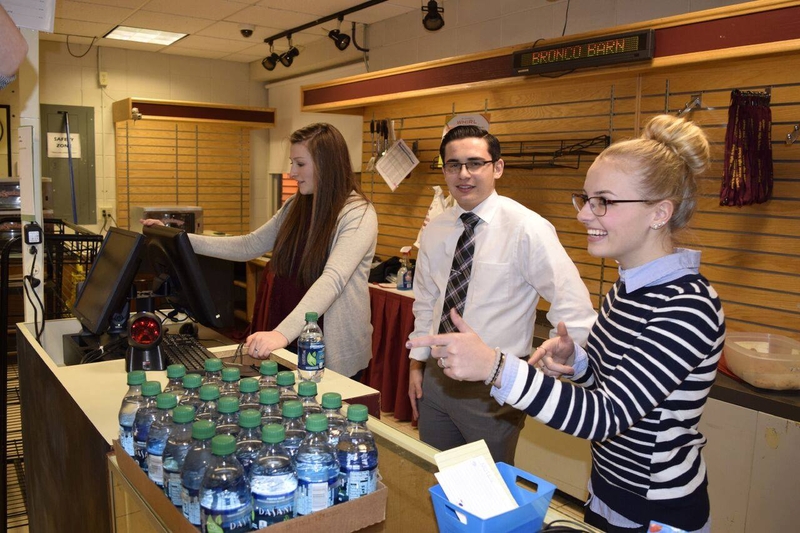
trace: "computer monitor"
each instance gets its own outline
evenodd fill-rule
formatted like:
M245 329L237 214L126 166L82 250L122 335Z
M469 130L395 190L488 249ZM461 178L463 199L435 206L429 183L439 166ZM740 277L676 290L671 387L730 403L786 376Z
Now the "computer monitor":
M186 232L175 228L160 226L145 226L142 231L147 239L146 254L155 276L154 283L154 295L162 294L175 309L185 313L205 326L221 328L223 326L220 314L217 312L207 284ZM168 288L167 292L161 289L165 283Z
M144 245L144 236L138 233L112 227L108 232L81 288L73 306L73 314L78 318L85 334L101 335L107 331L114 313L122 313L141 260L140 253ZM123 316L120 324L125 324L128 316Z

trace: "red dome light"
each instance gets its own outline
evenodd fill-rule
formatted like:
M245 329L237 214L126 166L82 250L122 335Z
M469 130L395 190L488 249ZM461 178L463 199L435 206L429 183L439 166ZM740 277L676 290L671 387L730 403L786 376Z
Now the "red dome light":
M161 324L159 320L147 315L136 318L130 326L130 336L133 341L143 346L148 346L155 343L160 339L161 331Z

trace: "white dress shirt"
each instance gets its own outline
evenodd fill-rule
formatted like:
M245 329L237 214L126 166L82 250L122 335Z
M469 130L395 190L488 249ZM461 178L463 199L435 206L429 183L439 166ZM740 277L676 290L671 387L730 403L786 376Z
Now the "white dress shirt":
M552 303L546 317L552 325L551 336L555 335L555 324L564 321L572 338L583 345L596 318L587 289L576 268L559 241L554 227L543 217L510 199L494 193L471 211L482 219L475 228L475 249L470 281L463 317L489 346L500 347L503 352L519 357L530 355L536 308L540 296ZM423 232L414 278L414 301L415 328L409 338L437 333L453 256L464 226L459 217L465 211L457 204L432 220ZM411 349L410 358L423 361L429 357L430 348Z

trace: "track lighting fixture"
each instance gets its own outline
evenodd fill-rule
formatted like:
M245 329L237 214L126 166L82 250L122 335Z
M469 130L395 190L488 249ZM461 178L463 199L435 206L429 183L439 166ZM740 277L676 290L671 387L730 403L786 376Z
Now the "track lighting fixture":
M289 67L292 65L294 58L299 55L299 50L292 45L292 39L290 34L288 37L289 48L287 51L280 55L279 60L281 64L285 67Z
M270 71L274 70L280 60L280 56L274 52L274 47L272 42L269 42L271 55L266 57L262 61L262 65L266 70Z
M334 41L335 45L338 50L343 51L349 46L351 39L349 35L341 33L341 25L343 21L343 16L338 18L339 26L335 29L328 32L328 37Z
M444 8L438 6L437 0L429 0L426 5L421 8L426 14L423 19L423 25L426 30L431 31L436 31L441 29L446 24L441 14L444 12Z

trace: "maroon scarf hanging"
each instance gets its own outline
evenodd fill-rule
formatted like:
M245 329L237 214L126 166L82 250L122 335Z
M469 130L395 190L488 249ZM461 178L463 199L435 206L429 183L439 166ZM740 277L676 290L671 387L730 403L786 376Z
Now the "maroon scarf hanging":
M771 198L773 185L773 168L771 138L771 121L770 94L732 90L726 137L725 157L720 197L720 206L740 206L766 202Z

